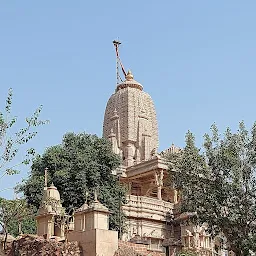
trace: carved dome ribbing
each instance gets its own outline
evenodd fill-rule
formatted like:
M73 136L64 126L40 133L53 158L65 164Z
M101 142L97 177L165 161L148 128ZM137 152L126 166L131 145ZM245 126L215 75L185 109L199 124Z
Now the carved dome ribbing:
M130 70L129 70L125 78L125 81L117 86L116 91L120 90L121 89L128 88L126 87L136 88L140 90L143 90L143 86L135 80L134 79L132 74Z
M148 93L144 92L141 84L134 80L131 72L127 72L126 79L123 83L119 84L115 92L108 101L105 112L103 128L103 136L112 142L114 152L120 154L123 160L123 164L127 167L145 160L147 160L151 157L151 153L157 150L158 146L158 128L155 108L153 101Z

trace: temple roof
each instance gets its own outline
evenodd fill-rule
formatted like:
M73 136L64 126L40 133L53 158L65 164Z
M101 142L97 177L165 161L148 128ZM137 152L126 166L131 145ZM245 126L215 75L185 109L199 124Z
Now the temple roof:
M138 82L135 80L134 79L133 75L130 70L129 70L125 78L125 81L118 85L116 89L116 91L117 91L121 89L129 87L136 88L140 90L143 90L143 86Z

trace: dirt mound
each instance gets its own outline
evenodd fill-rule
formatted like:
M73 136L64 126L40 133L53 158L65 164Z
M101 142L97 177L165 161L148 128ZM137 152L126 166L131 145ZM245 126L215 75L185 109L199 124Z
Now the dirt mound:
M56 240L47 240L42 237L41 237L26 235L17 240L13 241L11 248L9 250L6 255L11 256L70 256L68 255L76 256L80 256L82 255L81 250L77 242L69 242L65 243L61 242L57 242Z

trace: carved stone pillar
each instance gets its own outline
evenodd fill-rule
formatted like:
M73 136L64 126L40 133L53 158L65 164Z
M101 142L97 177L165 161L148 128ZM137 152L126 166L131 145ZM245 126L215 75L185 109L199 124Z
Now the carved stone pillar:
M126 147L125 148L124 155L125 159L124 164L129 167L130 166L134 165L134 161L135 147L133 143L132 142L128 142Z
M128 195L131 195L132 189L132 182L129 182L128 185Z
M146 160L150 159L150 155L151 157L150 152L151 154L150 149L150 141L151 137L148 133L146 129L145 133L142 134L144 135L142 135L144 144L143 147L144 156L144 160Z
M163 181L163 170L158 171L160 172L155 172L155 182L157 186L157 198L160 200L162 200L162 195L161 191L162 193Z
M120 152L117 141L115 133L114 133L112 129L111 132L109 136L108 136L110 141L112 145L112 150L115 154L119 154Z

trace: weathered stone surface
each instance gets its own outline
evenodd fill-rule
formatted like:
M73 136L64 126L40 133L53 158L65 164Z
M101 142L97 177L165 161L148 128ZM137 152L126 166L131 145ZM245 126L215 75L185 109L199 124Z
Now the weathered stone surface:
M146 160L150 159L152 154L157 153L158 143L158 128L155 107L150 95L143 91L141 86L138 82L134 80L132 74L128 73L124 82L118 86L116 91L110 98L107 104L104 120L103 129L103 136L111 141L113 146L113 151L118 154L120 154L123 160L123 165L127 167Z
M123 241L119 241L119 247L114 256L163 256L166 254L159 252L154 252L147 250L147 246L142 244L137 244Z

